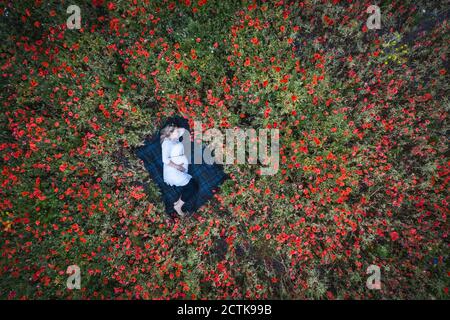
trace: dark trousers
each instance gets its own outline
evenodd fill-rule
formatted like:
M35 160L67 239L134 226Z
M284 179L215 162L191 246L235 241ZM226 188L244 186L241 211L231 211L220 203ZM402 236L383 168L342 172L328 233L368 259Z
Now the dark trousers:
M181 187L181 199L184 203L181 209L184 212L188 211L186 212L192 213L195 203L197 197L198 189L198 185L195 179L191 178L188 184L184 186Z

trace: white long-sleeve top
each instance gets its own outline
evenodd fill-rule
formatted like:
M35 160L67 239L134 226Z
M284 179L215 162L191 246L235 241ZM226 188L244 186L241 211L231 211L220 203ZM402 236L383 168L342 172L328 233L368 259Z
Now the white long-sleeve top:
M161 145L162 149L163 172L163 176L164 182L172 186L183 186L187 184L190 180L193 177L187 173L188 167L188 160L184 153L184 146L180 141L176 140L165 139ZM186 171L182 172L175 168L169 165L170 161L176 164L182 165Z

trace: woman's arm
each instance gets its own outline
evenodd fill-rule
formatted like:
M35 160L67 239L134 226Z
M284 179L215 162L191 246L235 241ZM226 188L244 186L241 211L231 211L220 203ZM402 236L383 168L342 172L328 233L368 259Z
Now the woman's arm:
M168 142L166 141L164 141L161 146L162 150L162 159L163 163L176 169L182 172L186 171L185 170L183 166L175 164L171 159L170 161L170 146Z
M171 161L169 157L170 157L170 146L168 142L169 141L163 141L162 145L161 143L162 157L162 161L163 163L168 165L170 162Z
M185 168L181 165L176 164L170 160L168 164L169 166L173 167L178 170L182 172L186 171L185 170Z

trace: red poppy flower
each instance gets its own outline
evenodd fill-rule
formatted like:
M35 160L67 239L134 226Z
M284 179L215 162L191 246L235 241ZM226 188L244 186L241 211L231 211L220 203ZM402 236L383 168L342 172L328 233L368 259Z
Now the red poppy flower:
M390 236L393 241L396 241L399 237L398 233L395 231L394 231L390 233Z

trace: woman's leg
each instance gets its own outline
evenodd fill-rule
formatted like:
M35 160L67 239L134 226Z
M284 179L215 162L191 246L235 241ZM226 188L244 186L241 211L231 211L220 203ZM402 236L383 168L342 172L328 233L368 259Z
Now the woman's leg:
M191 178L187 185L181 187L180 194L181 194L179 199L174 203L174 208L178 215L182 217L186 216L187 212L186 211L185 203L189 201L189 200L192 196L194 190L193 187L193 179ZM184 207L184 210L181 208Z
M191 178L188 184L181 194L181 198L179 199L184 202L181 207L181 210L186 213L190 213L193 211L198 191L198 185L195 179Z
M196 197L198 190L198 186L195 179L191 178L188 184L182 187L181 188L181 195L178 201L174 203L174 208L180 216L184 216L192 212L194 208Z
M195 181L192 177L189 181L189 183L184 186L182 186L181 190L181 194L180 199L184 202L186 202L190 200L195 193Z

